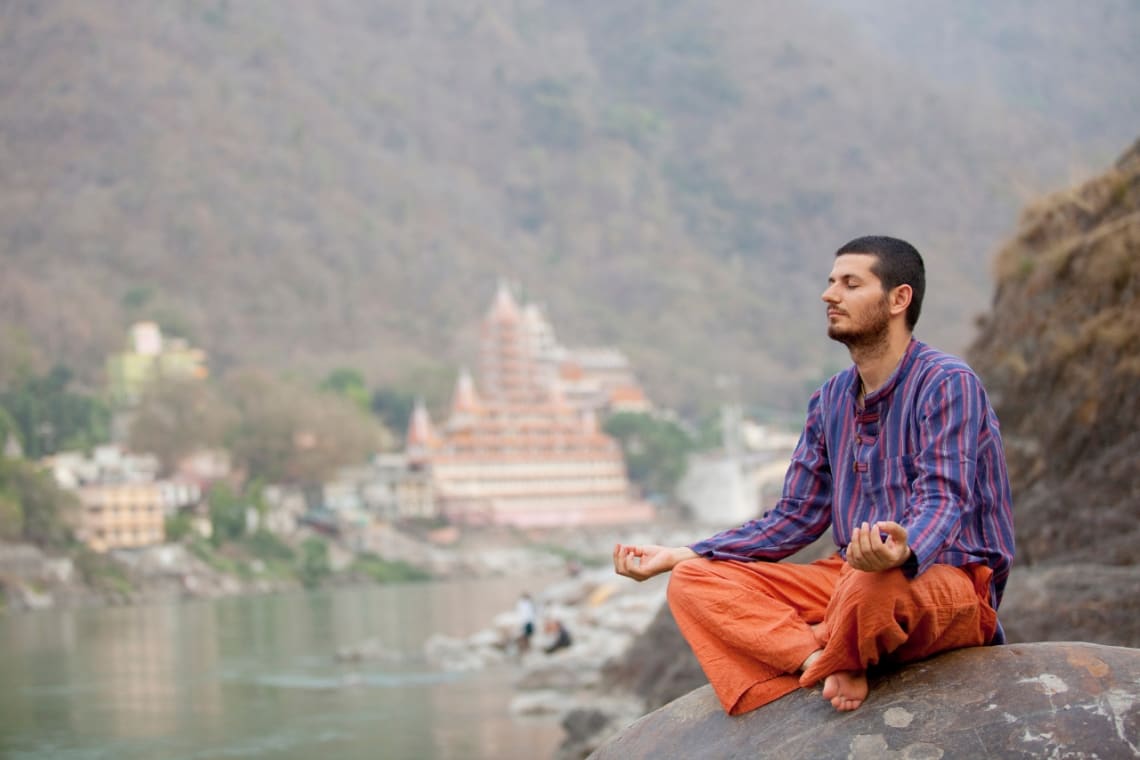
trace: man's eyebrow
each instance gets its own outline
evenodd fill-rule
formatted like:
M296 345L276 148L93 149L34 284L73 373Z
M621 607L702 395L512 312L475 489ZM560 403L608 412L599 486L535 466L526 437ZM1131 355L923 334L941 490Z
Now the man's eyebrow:
M832 283L838 280L849 280L862 281L860 275L853 273L842 273L837 276L835 275L829 275L827 279L827 283Z

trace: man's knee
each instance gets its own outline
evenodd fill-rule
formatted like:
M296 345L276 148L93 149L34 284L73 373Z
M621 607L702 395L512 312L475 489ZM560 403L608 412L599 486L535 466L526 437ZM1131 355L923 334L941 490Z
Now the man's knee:
M867 572L851 569L841 580L837 586L835 595L844 602L858 607L864 604L884 603L898 595L908 593L908 582L901 570L895 569L878 572Z

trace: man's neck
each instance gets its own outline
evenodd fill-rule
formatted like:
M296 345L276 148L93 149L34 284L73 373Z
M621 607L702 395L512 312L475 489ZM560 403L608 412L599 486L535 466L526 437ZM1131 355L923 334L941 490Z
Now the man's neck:
M894 372L906 351L911 339L911 333L904 331L891 331L883 342L872 346L852 348L850 352L861 379L864 393L869 394L883 386Z

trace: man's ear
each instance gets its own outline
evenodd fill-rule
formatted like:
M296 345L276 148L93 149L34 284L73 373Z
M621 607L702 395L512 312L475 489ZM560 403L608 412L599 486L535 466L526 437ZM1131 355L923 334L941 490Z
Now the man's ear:
M911 285L907 284L901 284L892 289L889 300L890 306L890 311L892 315L905 313L911 303L913 296L913 290Z

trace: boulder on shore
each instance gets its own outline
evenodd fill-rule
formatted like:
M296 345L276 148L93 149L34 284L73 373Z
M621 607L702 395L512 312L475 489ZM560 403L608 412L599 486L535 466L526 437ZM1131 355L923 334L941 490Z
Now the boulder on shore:
M704 686L640 719L589 756L597 760L672 757L819 759L953 758L1140 757L1140 650L1075 642L1022 644L959 650L871 676L871 696L854 712L839 713L815 690L802 689L744 716L730 717L724 713L710 687Z

